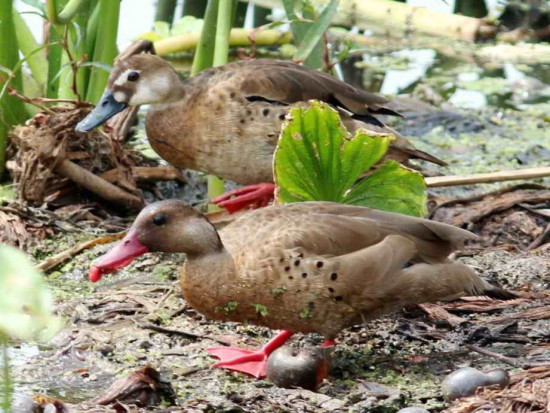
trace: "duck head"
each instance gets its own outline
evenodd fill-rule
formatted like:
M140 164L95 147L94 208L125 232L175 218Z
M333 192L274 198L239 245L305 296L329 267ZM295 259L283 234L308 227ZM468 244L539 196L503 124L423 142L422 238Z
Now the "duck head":
M136 106L146 104L151 104L170 101L171 96L177 93L180 82L177 74L170 64L158 56L149 54L137 54L119 62L110 74L107 87L99 102L91 113L76 125L75 130L79 132L87 132L102 124L128 106Z
M167 200L154 203L143 209L132 225L124 239L104 255L97 259L90 270L89 275L90 281L95 282L100 280L102 275L111 273L130 264L135 258L148 252L161 252L186 253L188 257L196 257L206 254L219 252L223 250L223 245L216 230L206 217L182 201L178 200Z

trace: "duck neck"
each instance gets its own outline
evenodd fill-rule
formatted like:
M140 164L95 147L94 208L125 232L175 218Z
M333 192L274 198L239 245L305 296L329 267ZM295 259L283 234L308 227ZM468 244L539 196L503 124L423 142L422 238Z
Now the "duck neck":
M206 254L188 256L180 279L181 287L185 297L194 308L201 312L210 316L215 316L209 313L217 307L223 306L230 302L235 301L239 294L238 290L237 273L235 263L233 257L223 246L220 250Z
M171 103L182 100L185 98L186 92L185 86L182 81L177 78L177 81L173 82L173 86L169 94L166 98L163 103Z

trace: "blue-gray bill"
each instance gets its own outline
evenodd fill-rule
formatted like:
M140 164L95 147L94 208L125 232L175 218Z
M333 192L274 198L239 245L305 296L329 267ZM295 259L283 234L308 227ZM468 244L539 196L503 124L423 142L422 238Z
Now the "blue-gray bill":
M126 108L127 104L116 101L111 90L106 89L99 102L93 110L81 121L77 125L75 129L78 132L87 132L98 126L102 125L109 119Z

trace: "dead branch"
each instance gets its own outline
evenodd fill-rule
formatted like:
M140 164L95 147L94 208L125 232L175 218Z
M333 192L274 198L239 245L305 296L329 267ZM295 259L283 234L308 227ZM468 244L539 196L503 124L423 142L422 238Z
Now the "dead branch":
M519 319L526 319L535 320L550 319L550 305L545 305L547 306L532 308L527 310L512 314L508 314L492 318L485 321L488 323L501 323Z
M442 307L447 310L478 312L488 312L510 308L519 306L520 304L524 304L530 301L529 299L523 298L505 301L497 301L493 299L475 297L474 300L464 300L470 297L466 297L458 301L444 304Z
M182 183L186 183L186 179L180 170L171 166L160 166L156 167L136 167L132 168L134 178L139 181L155 181L176 180ZM118 180L119 170L117 169L112 169L100 174L99 176L109 182L113 183Z
M442 307L436 304L429 303L425 303L418 306L429 315L432 319L442 320L446 322L453 327L455 327L463 323L468 322L465 319L450 313Z
M141 208L144 202L138 197L127 192L99 177L87 170L70 161L65 159L55 168L55 172L71 180L80 186L93 192L102 198L117 204L133 208Z
M171 335L177 335L182 336L186 338L194 340L201 339L208 339L213 340L223 345L231 345L231 343L225 340L206 335L201 335L185 331L172 329L163 327L150 323L139 323L138 326L142 328L152 330L161 333Z
M125 234L126 232L105 236L82 242L62 252L47 258L34 267L39 271L46 272L56 267L68 259L74 256L84 250L95 246L112 242L122 238Z
M522 363L516 360L498 353L493 352L474 345L467 345L466 347L472 351L477 352L477 353L491 357L503 362L516 368L529 368L527 364Z
M427 187L455 186L462 185L467 185L483 183L489 183L515 180L541 178L550 176L550 167L538 167L519 170L511 170L487 173L449 176L433 177L428 177L425 179Z

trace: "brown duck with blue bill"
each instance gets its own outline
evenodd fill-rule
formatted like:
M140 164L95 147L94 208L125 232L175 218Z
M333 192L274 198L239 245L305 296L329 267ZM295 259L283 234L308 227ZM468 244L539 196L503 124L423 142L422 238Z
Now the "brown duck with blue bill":
M76 126L77 131L86 132L101 124L128 106L150 104L146 120L146 133L153 149L172 165L197 170L245 185L267 183L240 192L250 192L238 200L233 200L233 204L261 201L263 196L272 196L273 188L272 158L283 121L291 108L312 99L327 102L339 111L344 125L353 134L359 127L378 133L391 133L396 136L386 156L405 164L412 158L422 159L444 166L443 161L414 147L411 143L377 119L377 115L400 115L387 106L388 100L378 95L359 90L325 73L287 61L265 59L239 61L203 71L183 83L171 65L161 58L150 54L137 54L118 62L110 75L108 87L96 108Z
M455 298L465 295L482 295L502 299L514 298L512 294L490 284L481 278L468 266L451 260L448 256L465 241L477 238L473 233L442 223L363 207L325 202L307 202L262 208L242 216L218 232L205 216L179 200L166 200L149 205L140 213L123 241L94 263L90 273L90 281L97 281L105 274L127 265L136 257L150 251L185 253L187 258L180 274L180 283L183 294L189 304L208 317L219 320L250 323L284 330L258 351L224 347L208 349L211 354L221 360L215 365L260 377L264 377L267 357L295 333L320 333L326 338L325 346L334 345L333 340L342 329L369 321L410 304Z

